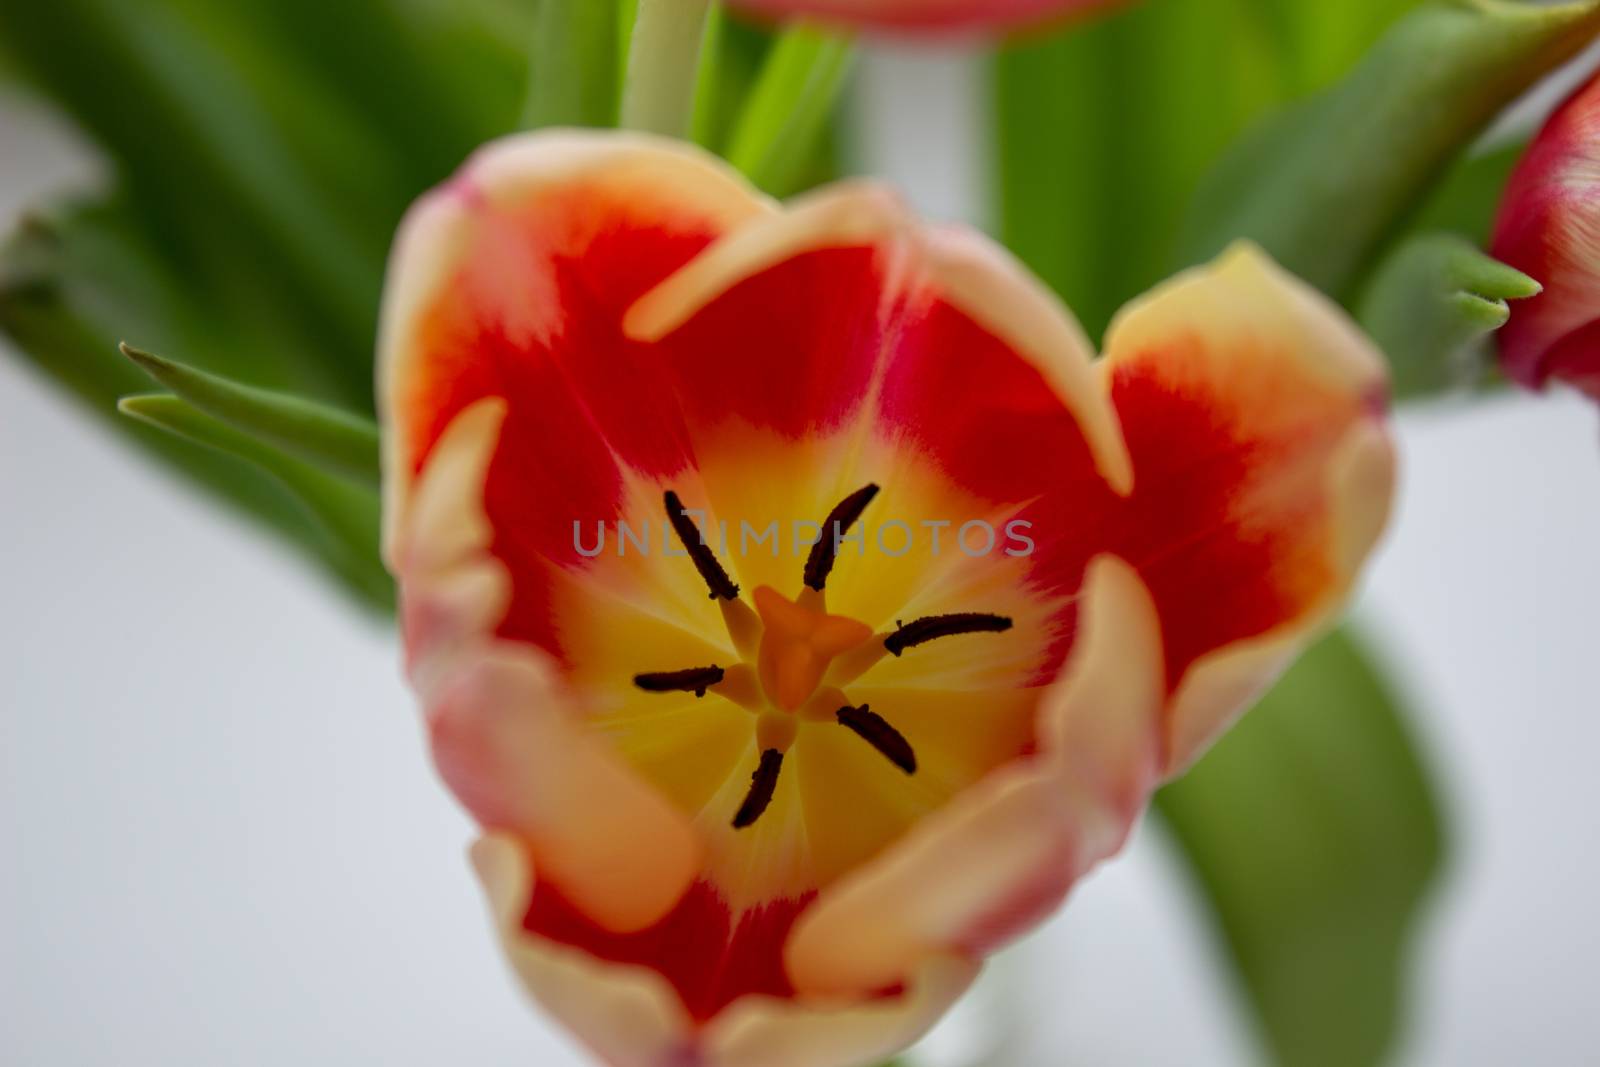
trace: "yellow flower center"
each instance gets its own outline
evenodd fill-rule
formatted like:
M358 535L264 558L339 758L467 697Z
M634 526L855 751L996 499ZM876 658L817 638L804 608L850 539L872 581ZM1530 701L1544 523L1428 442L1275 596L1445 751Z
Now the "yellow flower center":
M792 599L766 584L753 591L754 612L739 596L740 592L696 527L675 491L664 494L669 520L720 608L742 662L727 668L717 665L635 675L636 686L652 693L692 692L699 698L711 691L755 714L759 760L746 795L731 820L734 830L744 830L759 820L773 801L785 756L795 742L801 722L836 723L853 732L907 776L917 773L917 758L911 743L891 724L865 704L853 705L843 688L884 657L940 637L977 632L1003 632L1013 625L1008 617L973 613L920 618L877 640L871 626L847 616L828 613L825 586L835 563L840 541L879 491L871 484L847 498L833 510L807 560L802 591Z

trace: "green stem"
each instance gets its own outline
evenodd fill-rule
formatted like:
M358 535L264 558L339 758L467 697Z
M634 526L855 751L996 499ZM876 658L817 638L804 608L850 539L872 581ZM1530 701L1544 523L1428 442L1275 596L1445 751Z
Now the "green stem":
M726 155L729 161L765 191L779 196L794 192L845 83L854 53L852 40L801 26L786 31L774 46L733 130Z
M701 51L712 0L640 0L629 53L627 77L623 93L621 123L625 128L678 137L687 136L691 127Z
M592 0L538 0L528 97L524 109L525 128L565 125L604 127L615 123L617 104L616 56L619 26L617 4Z

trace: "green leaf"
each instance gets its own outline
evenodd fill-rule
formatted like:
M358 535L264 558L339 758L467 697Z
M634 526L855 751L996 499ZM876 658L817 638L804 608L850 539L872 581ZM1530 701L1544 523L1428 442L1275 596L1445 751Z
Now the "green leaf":
M530 128L549 126L610 127L617 119L619 76L617 66L620 34L617 3L592 0L535 0L538 11L535 33L529 94L523 124Z
M376 606L393 607L393 585L379 558L380 503L376 492L329 475L265 443L229 427L178 396L157 394L125 397L118 403L118 411L182 438L250 463L279 482L305 509L325 536L325 547L332 563Z
M514 127L524 96L532 13L524 0L242 0L224 5L205 0L63 0L46 4L0 4L0 49L21 84L53 104L104 152L114 187L94 200L32 217L0 255L0 325L23 358L76 395L120 433L319 560L331 563L326 536L276 482L237 462L116 414L115 398L148 385L136 367L117 353L116 341L130 335L156 351L203 353L205 371L367 414L372 412L372 338L388 245L403 211L426 188L447 176L480 141Z
M995 61L995 92L1000 232L1006 244L1067 299L1091 334L1098 335L1118 307L1168 274L1176 250L1175 236L1195 190L1220 153L1257 120L1343 74L1388 24L1414 4L1412 0L1341 0L1333 4L1300 0L1147 0L1109 18L1007 46Z
M1443 835L1433 789L1419 761L1402 706L1367 654L1349 633L1341 631L1324 640L1190 773L1158 794L1158 808L1213 915L1279 1067L1365 1067L1382 1063L1395 1037L1405 998L1408 953L1419 912L1443 860Z
M1184 264L1205 260L1239 237L1253 238L1290 269L1333 295L1347 299L1384 246L1461 153L1505 107L1547 73L1577 53L1600 31L1600 1L1543 6L1499 0L1434 0L1403 19L1337 87L1305 105L1270 138L1259 139L1216 168L1196 202L1177 259Z
M244 385L164 358L123 343L119 349L157 381L201 411L246 434L330 472L341 474L376 488L380 480L379 428L370 420L287 393L275 392Z
M780 197L795 191L812 163L851 67L854 51L851 40L802 25L787 30L772 48L738 118L725 154L728 160L763 190Z
M279 484L227 457L193 447L149 426L117 415L117 397L148 387L148 378L116 349L118 329L160 339L163 345L205 351L215 366L232 374L266 373L276 385L291 379L282 365L255 362L250 354L258 340L242 333L229 344L225 323L213 323L203 310L186 305L183 292L126 217L126 206L114 202L88 205L49 217L28 216L0 256L0 332L13 342L15 353L79 399L88 411L139 448L262 525L332 571L348 590L370 603L368 591L355 586L327 551L326 536Z
M1475 344L1508 322L1511 313L1508 301L1536 296L1543 288L1534 279L1493 259L1467 239L1454 233L1421 234L1402 243L1378 268L1357 306L1357 319L1389 357L1396 395L1404 399L1469 386L1482 377L1483 367L1470 359Z
M1482 246L1488 246L1503 194L1513 170L1523 157L1527 147L1526 142L1515 142L1484 153L1472 155L1456 164L1445 178L1432 189L1427 202L1410 224L1409 234L1444 231L1462 235Z
M127 211L124 219L166 273L182 282L185 304L229 325L234 338L252 337L294 390L364 410L371 409L371 338L387 248L401 214L416 195L448 174L481 139L510 125L521 99L525 59L513 45L499 51L468 25L383 0L212 3L208 0L151 0L134 6L112 0L55 0L48 4L0 4L0 42L29 86L52 101L106 153ZM267 384L268 372L248 376Z
M701 146L724 155L726 145L772 49L773 41L771 33L729 16L723 6L713 7L706 44L706 61L702 64L701 81L697 94L693 139Z

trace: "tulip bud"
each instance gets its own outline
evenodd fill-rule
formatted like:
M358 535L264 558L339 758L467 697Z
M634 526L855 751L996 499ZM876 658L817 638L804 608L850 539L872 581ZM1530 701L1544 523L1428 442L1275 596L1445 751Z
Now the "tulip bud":
M1562 381L1600 399L1600 80L1599 76L1575 93L1548 121L1513 174L1502 203L1491 250L1498 259L1529 274L1545 286L1543 293L1518 305L1500 336L1501 365L1509 376L1529 388L1541 388L1553 380Z

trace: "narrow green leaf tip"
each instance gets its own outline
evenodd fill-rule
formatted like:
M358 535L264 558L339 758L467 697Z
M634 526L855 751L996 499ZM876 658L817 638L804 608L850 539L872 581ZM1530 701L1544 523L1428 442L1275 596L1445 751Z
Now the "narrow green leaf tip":
M117 404L118 412L184 439L251 464L271 477L298 502L325 536L324 551L335 568L375 606L392 607L394 586L384 569L378 553L381 519L380 499L374 490L329 474L264 441L240 431L215 418L180 396L168 394L141 394L121 398Z
M1357 317L1390 359L1396 397L1407 398L1472 387L1484 378L1481 341L1510 320L1512 301L1530 298L1543 291L1540 282L1496 260L1463 237L1447 233L1420 234L1403 243L1383 261L1357 303Z
M380 483L379 433L375 424L354 414L293 395L247 386L123 343L119 350L155 380L205 413L243 433L263 441L327 471L374 487Z

